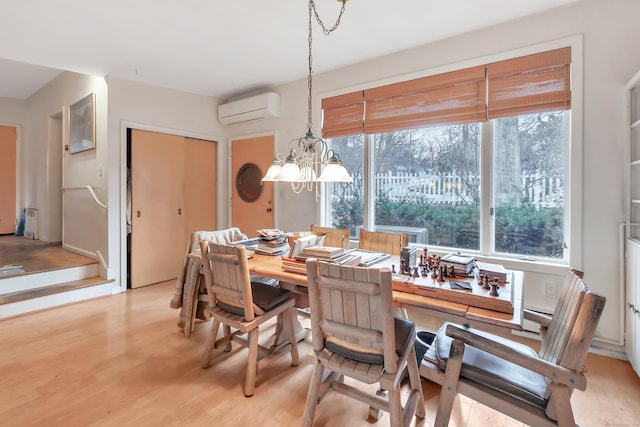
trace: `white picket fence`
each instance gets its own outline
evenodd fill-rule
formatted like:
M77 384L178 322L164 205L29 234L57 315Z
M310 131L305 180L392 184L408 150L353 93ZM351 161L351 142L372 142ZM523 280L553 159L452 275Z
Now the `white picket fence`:
M389 173L377 175L375 181L378 197L385 195L394 202L407 201L427 200L432 203L453 204L463 204L472 203L474 192L470 192L470 186L474 188L476 194L479 184L479 177L473 177L470 184L465 185L460 177L453 175L442 177L434 175L402 174L393 175ZM561 207L564 199L564 187L562 178L548 178L539 173L532 176L523 176L521 187L530 201L538 208ZM354 186L349 186L351 190L347 189L346 197L350 197L349 191L355 191Z

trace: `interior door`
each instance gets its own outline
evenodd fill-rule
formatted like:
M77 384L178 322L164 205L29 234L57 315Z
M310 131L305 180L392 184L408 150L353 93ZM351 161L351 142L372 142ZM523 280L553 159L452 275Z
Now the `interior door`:
M16 131L16 127L0 126L0 234L13 234L16 230Z
M184 248L186 251L191 233L201 230L216 230L216 206L217 194L216 190L217 178L217 143L198 139L185 138L184 194L185 220Z
M131 221L132 225L131 244L131 287L135 288L176 278L186 250L184 224L183 184L184 172L184 137L140 130L133 130L131 138Z
M257 236L257 229L274 227L273 198L274 187L272 182L261 183L260 180L271 164L273 157L275 139L273 135L259 137L231 140L231 171L230 175L232 191L231 192L232 226L239 227L241 231L251 237Z

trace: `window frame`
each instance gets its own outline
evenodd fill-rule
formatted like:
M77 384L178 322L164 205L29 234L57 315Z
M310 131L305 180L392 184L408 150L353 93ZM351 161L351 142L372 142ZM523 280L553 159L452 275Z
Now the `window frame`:
M322 93L320 98L334 96L347 92L443 73L486 63L494 62L571 46L571 107L569 111L569 124L566 128L565 163L565 195L566 199L564 217L565 254L563 259L536 258L496 253L493 245L494 223L494 216L490 214L493 203L492 183L491 174L492 164L492 153L491 134L491 121L482 122L482 137L480 167L481 179L480 250L475 253L478 259L495 260L502 260L507 267L528 270L533 264L535 271L545 270L551 273L559 272L553 267L570 265L577 268L582 265L582 180L583 62L583 37L578 35L521 48L514 49L441 67L434 67L419 73L400 75L390 79L370 82L366 85ZM368 188L372 188L373 180L373 158L369 151L369 135L365 135L365 155L364 173ZM374 202L371 192L366 190L364 197L363 225L368 228L373 224L372 209ZM322 197L319 209L319 219L322 224L330 224L327 197ZM432 248L437 252L442 248Z

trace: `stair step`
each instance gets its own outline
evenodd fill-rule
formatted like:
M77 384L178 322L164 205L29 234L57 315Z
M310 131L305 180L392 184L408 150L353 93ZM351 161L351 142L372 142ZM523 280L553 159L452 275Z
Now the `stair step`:
M84 288L106 283L113 282L113 280L106 280L100 277L91 277L83 279L67 282L30 289L0 295L0 305L14 303L31 299Z
M76 266L22 274L0 278L0 296L20 292L41 288L47 286L51 286L95 277L99 275L98 262Z

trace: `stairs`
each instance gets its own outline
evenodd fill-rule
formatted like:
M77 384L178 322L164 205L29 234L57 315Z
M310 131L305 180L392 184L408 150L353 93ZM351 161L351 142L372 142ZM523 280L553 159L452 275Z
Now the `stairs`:
M22 274L10 277L0 278L0 319L37 311L84 300L112 294L113 280L107 280L98 276L98 262L83 265L63 268L29 274Z

